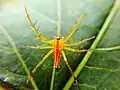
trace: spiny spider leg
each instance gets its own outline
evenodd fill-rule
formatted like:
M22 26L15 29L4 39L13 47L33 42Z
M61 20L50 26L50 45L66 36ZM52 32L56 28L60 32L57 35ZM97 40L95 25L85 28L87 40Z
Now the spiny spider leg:
M28 21L30 22L30 26L33 32L34 32L41 42L45 42L51 44L52 43L50 39L49 41L45 36L38 32L38 30L33 23L28 13L28 11L25 5L25 10Z
M73 52L86 52L90 50L83 50L75 49L68 47L64 47L64 50L67 50Z
M74 74L69 64L66 56L64 51L62 49L62 54L64 61L68 68L75 81L77 84L78 85L79 85L78 81L74 75ZM78 87L79 89L79 86Z
M82 44L95 38L95 36L91 36L93 37L90 37L81 41L75 42L70 44L66 44L63 46L77 46Z
M83 19L86 15L87 14L82 14L78 20L76 24L72 30L67 36L65 39L65 42L67 42L70 38L76 31L78 29L79 25Z
M51 49L43 58L35 67L32 71L33 74L38 68L39 67L43 64L46 59L53 53L53 49Z
M37 24L38 20L36 21L35 22L33 25L34 26Z
M26 48L30 48L39 49L50 49L54 47L51 46L26 46Z

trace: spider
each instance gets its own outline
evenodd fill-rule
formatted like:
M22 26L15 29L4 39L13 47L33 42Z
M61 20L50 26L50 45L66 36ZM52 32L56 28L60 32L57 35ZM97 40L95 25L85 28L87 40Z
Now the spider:
M33 23L28 13L28 11L25 5L25 10L27 18L30 24L30 27L34 33L38 38L41 42L49 44L48 46L26 46L26 48L42 49L51 49L48 52L42 59L34 68L32 71L32 73L35 73L38 68L39 67L43 64L52 53L54 54L54 67L55 69L59 68L60 58L61 53L63 57L63 59L69 70L74 79L75 79L75 77L71 68L68 62L66 55L64 51L65 50L73 52L81 53L82 52L86 52L89 50L82 50L70 48L73 46L77 46L81 44L86 42L95 38L95 36L93 36L83 40L69 44L67 42L71 37L77 30L79 25L83 19L86 15L87 14L82 14L78 20L76 21L76 25L74 26L72 30L66 37L66 38L58 36L54 36L53 40L51 40L47 39L44 35L38 32L38 30Z

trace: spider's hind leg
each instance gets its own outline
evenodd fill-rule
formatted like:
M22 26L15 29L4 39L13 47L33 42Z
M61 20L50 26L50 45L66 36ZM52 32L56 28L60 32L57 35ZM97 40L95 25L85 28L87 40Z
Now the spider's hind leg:
M33 74L38 68L39 67L43 64L46 59L53 53L53 52L52 48L43 58L34 68L32 71Z
M77 85L79 90L80 90L79 83L76 77L75 77L71 67L70 66L67 60L67 58L64 51L62 51L62 54L64 61L68 68L70 72L74 79L74 81Z

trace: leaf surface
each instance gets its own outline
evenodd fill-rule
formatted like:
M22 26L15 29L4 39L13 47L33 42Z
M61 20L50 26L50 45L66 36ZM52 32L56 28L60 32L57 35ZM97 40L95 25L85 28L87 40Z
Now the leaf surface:
M61 35L65 37L72 29L80 15L84 13L87 13L87 15L80 26L79 26L78 30L72 37L69 41L68 43L70 43L84 39L94 35L95 36L97 35L107 16L111 8L114 1L115 0L84 0L78 1L80 0L72 1L66 0L61 2L62 17L61 30ZM25 15L24 7L23 2L15 3L8 3L7 1L7 4L2 2L1 4L0 11L0 24L9 34L12 38L16 44L17 47L21 55L29 69L31 72L34 67L44 56L49 50L42 50L30 49L24 48L25 46L36 45L44 46L48 44L42 43L38 40L36 40L36 37L32 31L29 27L29 24ZM97 52L93 54L87 65L80 75L79 79L82 90L86 90L86 88L90 89L92 86L97 88L101 87L101 90L105 87L101 82L104 82L104 78L106 79L108 73L110 73L110 72L103 70L98 71L98 70L94 68L95 67L105 68L110 69L115 69L119 63L118 64L117 59L119 56L119 51L114 51L112 52ZM38 20L36 27L40 27L39 32L45 35L47 38L52 39L56 35L57 31L57 24L58 20L57 15L57 4L56 0L46 1L48 0L38 0L34 1L30 1L26 2L29 13L31 18L34 23ZM23 78L26 78L27 76L18 60L17 56L16 55L11 49L11 45L4 34L0 32L0 66L1 70L0 74L1 80L13 85L16 85L16 83L20 86L24 85L28 85L28 80ZM39 88L43 90L49 89L50 82L52 73L53 62L54 58L52 54L36 72L33 76L34 76L35 80L36 81ZM71 75L63 61L63 58L61 57L60 69L56 70L54 89L57 90L63 88L68 79ZM114 29L116 27L115 25L119 26L118 23L117 23L110 27L114 27L110 32L110 29L108 33L105 37L103 41L101 42L100 47L106 47L119 44L119 42L120 42L118 38L119 36L118 29ZM65 52L71 66L73 70L74 70L81 61L85 53L82 54L69 52ZM79 48L77 49L85 48L89 48L92 42L93 41L85 43L85 44L78 47L72 47L75 48ZM18 81L13 81L16 79L15 75L20 76L17 80ZM10 77L14 77L10 81L5 79ZM113 30L117 31L116 32L117 35L113 35ZM115 73L113 73L109 74L113 79L115 75L110 75ZM89 67L93 67L93 68L94 69L89 69ZM1 76L5 73L7 73L3 76ZM114 57L111 55L115 54ZM6 71L1 71L4 69ZM111 41L115 40L115 42ZM111 59L113 60L108 60ZM99 77L94 77L97 76ZM107 82L106 85L108 84ZM112 89L112 84L111 87Z

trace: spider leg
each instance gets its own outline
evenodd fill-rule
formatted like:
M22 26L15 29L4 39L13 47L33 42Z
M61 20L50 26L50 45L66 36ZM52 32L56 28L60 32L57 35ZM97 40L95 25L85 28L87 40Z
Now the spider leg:
M25 46L25 48L29 48L38 49L50 49L54 47L51 46Z
M65 39L65 42L67 42L70 38L76 31L77 30L79 25L83 19L86 15L87 14L82 14L78 20L76 24L72 30L67 36Z
M28 11L25 5L25 11L27 18L30 23L30 27L32 30L34 32L41 42L45 42L51 44L52 43L50 39L49 41L43 34L39 33L37 28L35 26L36 22L34 25L28 13Z
M74 74L67 60L67 58L64 51L62 51L62 54L64 61L68 68L75 81L77 84L78 85L79 85L79 84L75 76L74 75ZM79 87L80 86L78 86L78 87Z
M64 47L64 49L72 52L86 52L90 50L83 50L75 49L68 47Z
M37 69L38 67L42 65L47 58L52 54L53 50L51 49L43 58L35 67L32 71L33 74Z
M93 37L90 37L81 41L79 41L74 43L68 44L63 45L65 46L77 46L86 42L91 40L95 38L95 36L91 36Z

